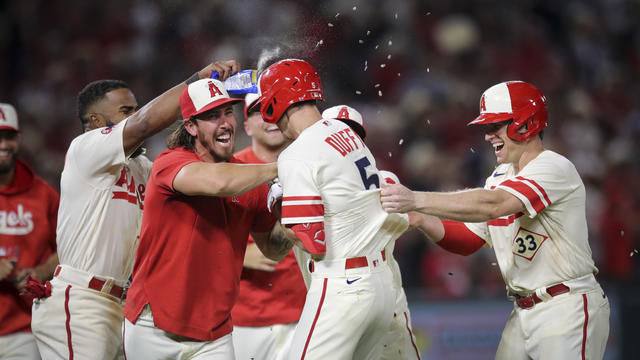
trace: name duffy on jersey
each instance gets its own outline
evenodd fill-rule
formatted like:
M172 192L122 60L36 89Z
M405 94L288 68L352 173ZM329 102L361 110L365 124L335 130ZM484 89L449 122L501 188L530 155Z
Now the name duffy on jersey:
M34 224L32 218L32 213L28 211L25 211L22 204L18 204L16 211L10 210L9 211L3 210L0 211L0 234L9 235L25 235L30 233L34 228Z
M127 166L124 166L121 171L121 174L119 179L113 187L120 187L127 191L113 191L113 195L112 199L122 199L127 201L132 204L137 204L142 211L144 207L145 189L146 189L144 184L139 184L136 186L135 178L131 175Z

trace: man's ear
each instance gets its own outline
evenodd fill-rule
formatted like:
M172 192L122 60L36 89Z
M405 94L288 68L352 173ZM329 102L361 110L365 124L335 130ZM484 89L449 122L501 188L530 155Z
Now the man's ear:
M197 124L194 122L198 120L190 121L185 121L183 126L184 126L188 133L194 137L198 136L197 135Z
M253 133L252 135L251 130L248 123L250 121L247 119L243 122L245 133L249 136L253 136Z
M90 129L94 129L98 128L103 127L105 126L105 122L103 118L97 114L95 113L90 113L88 117L89 118L88 122L88 126Z

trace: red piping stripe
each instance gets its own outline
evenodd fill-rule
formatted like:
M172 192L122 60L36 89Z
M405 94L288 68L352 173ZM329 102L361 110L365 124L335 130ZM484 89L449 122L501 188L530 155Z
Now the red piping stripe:
M407 330L408 330L412 345L416 353L417 359L419 360L421 359L416 345L414 341L413 334L409 326L409 322L407 313L405 311L404 314L406 322L406 326Z
M586 294L582 294L583 299L585 319L583 327L583 331L582 352L582 360L586 360L585 353L586 344L587 336L588 314L588 312L587 299Z
M513 189L527 198L534 209L538 212L542 211L545 207L540 196L527 184L521 181L506 180L499 185L504 186Z
M516 219L524 215L522 212L520 212L515 214L511 215L507 218L500 218L488 221L487 224L490 226L507 226L514 222L515 220Z
M64 304L66 316L66 324L67 338L69 353L69 360L73 360L74 356L72 344L72 336L70 326L70 321L69 300L70 296L69 295L71 287L71 285L68 285L65 292L65 302Z
M317 321L319 317L320 313L326 293L327 283L328 279L326 277L324 280L322 293L316 314L307 338L303 351L301 359L302 360L305 358L306 353L311 337Z
M289 201L308 200L322 200L321 196L290 196L288 197L283 197L282 199L283 203L285 201Z
M282 205L282 218L308 217L324 216L324 208L322 204L316 204L312 205Z
M538 183L531 179L524 178L520 176L519 176L515 178L528 181L531 183L541 192L548 204L547 206L551 205L551 201L548 196L546 192Z

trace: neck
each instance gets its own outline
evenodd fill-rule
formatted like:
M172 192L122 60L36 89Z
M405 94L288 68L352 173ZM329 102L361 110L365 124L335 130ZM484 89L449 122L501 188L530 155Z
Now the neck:
M286 143L279 147L274 149L266 146L255 141L251 143L253 152L258 158L266 163L276 162L279 155L286 146L288 144Z
M518 174L520 170L524 168L530 161L536 158L539 154L545 150L540 143L535 144L531 144L532 146L526 148L521 155L516 163L513 163L514 169L516 174Z
M0 188L3 188L9 186L13 181L15 174L15 166L13 166L10 170L4 173L0 173Z
M315 105L307 104L306 105L294 108L293 108L289 114L290 124L295 134L295 139L306 129L314 124L323 117Z

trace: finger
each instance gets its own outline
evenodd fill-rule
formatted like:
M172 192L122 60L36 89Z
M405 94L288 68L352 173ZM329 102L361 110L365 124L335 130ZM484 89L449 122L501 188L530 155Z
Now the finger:
M275 271L275 265L265 264L260 264L258 267L258 269L264 271L271 272Z

